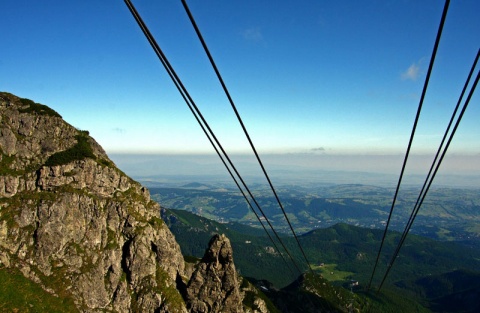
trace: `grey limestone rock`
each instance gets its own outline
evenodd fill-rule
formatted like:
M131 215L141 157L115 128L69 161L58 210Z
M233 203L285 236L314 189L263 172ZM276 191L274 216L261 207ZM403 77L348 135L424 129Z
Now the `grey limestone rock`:
M176 287L176 279L185 275L183 257L174 237L160 218L160 206L151 200L148 190L118 170L99 145L91 137L86 138L94 156L73 159L59 165L46 165L46 161L52 156L75 146L79 135L85 136L85 132L81 132L65 122L57 114L46 114L42 111L29 110L30 103L8 93L0 93L0 267L16 267L28 278L37 283L45 290L57 296L71 297L81 312L187 312L185 303Z
M120 171L112 162L98 143L85 132L76 129L64 121L57 113L46 107L7 93L0 93L0 267L15 267L25 276L53 295L71 298L80 312L217 312L230 313L245 312L242 303L244 292L240 290L230 242L224 235L214 235L202 260L196 267L185 270L185 263L178 244L170 231L160 217L160 206L151 200L149 191ZM88 153L53 162L49 160L79 146L80 139L87 143ZM249 312L267 312L265 303L258 298Z
M233 261L233 251L229 239L222 235L215 235L210 241L209 246L203 258L197 267L191 278L187 287L187 298L190 312L229 312L234 313L243 312L242 301L243 297L240 293L236 270Z

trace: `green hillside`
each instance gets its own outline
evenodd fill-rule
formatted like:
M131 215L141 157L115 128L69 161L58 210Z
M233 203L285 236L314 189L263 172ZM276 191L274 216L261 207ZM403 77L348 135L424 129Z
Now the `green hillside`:
M436 312L445 311L450 312L454 311L461 312L480 312L480 303L478 300L480 296L480 273L466 270L457 270L452 272L446 273L439 275L433 275L410 281L399 281L396 285L404 289L414 291L415 294L422 296L426 305Z
M266 237L264 231L258 229L249 227L238 223L231 223L223 224L206 219L185 211L168 209L163 212L162 217L174 234L182 249L182 254L198 257L202 257L205 251L207 244L212 236L217 233L222 233L227 235L231 242L233 248L235 261L237 270L244 276L253 277L257 279L266 279L275 283L276 286L284 286L292 282L300 273L294 272L291 263L287 266L280 255L274 251L271 241ZM285 275L277 275L280 270Z
M364 282L369 279L383 234L383 230L361 228L345 224L338 224L326 229L315 230L300 237L300 241L306 250L309 260L314 263L337 263L339 270L355 273L355 279ZM459 268L468 269L480 268L480 251L450 242L441 242L410 234L407 238L398 258L386 282L392 282L402 279L411 279L449 272ZM399 239L400 234L396 232L390 232L387 236L382 255L379 264L378 273L383 274Z
M425 306L432 308L458 293L457 289L442 288L443 292L436 297L429 296L437 284L421 284L422 280L431 277L439 277L455 270L462 269L469 275L458 276L455 284L463 284L463 290L468 290L467 297L480 290L475 278L480 274L468 270L480 268L480 251L475 249L449 242L441 242L414 235L409 235L380 295L362 295L366 298L365 308L369 307L369 312L397 312L398 305L408 308L402 311L422 312ZM291 262L288 267L279 255L268 248L273 244L256 229L233 223L221 224L195 215L185 211L175 210L166 210L164 218L181 245L183 253L199 257L204 254L205 243L215 233L224 233L231 239L236 265L243 276L270 281L277 289L287 286L299 276ZM359 281L359 286L355 288L355 293L362 294L371 274L378 249L384 230L362 228L344 224L338 224L328 228L315 230L298 237L300 242L315 272L322 274L324 278L335 285L349 288L350 280ZM373 282L373 288L378 285L400 236L398 232L391 232L387 236L376 276ZM283 237L285 244L300 266L302 271L306 272L308 268L304 262L293 238ZM458 312L453 309L447 312Z

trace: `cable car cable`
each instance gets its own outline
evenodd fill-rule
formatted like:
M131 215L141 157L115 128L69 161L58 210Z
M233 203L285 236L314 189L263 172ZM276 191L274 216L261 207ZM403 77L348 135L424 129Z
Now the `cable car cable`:
M461 103L466 90L469 84L477 63L480 56L480 49L479 49L476 56L458 100L442 139L433 161L418 197L410 215L409 219L402 234L402 235L394 255L398 255L399 250L403 243L409 231L418 212L419 208L419 204L421 201L422 197L425 197L426 191L425 191L431 175L434 170L435 166L440 155L446 139L447 137Z
M200 118L221 150L245 188L256 205L262 214L277 238L299 272L302 272L279 236L266 216L253 195L238 172L220 143L206 121L193 100L190 96L180 79L178 77L153 37L133 5L130 0L124 0L135 19L144 33L155 52L171 78L192 112L200 123L201 124L191 106L193 107ZM283 257L282 253L277 249L279 253ZM267 234L271 238L268 232L267 230ZM273 240L272 243L276 246Z
M460 122L475 90L480 76L480 71L479 71L465 103L450 136L437 165L436 166L431 179L429 182L427 187L421 198L420 202L415 211L411 222L405 230L402 239L399 243L395 252L390 262L387 267L387 270L382 280L377 292L381 292L380 291L397 257L409 231L419 211L422 204L440 166L447 151Z
M403 177L413 140L420 115L429 81L430 77L433 67L437 50L440 40L448 9L451 0L446 0L445 3L440 23L431 57L424 85L418 107L414 123L412 129L408 145L399 178L392 203L387 221L381 242L376 259L370 280L366 289L369 290L379 261L380 256L385 240L387 233L400 187Z
M312 268L301 245L292 225L288 217L276 191L255 147L246 128L240 115L226 86L209 50L193 17L191 13L185 0L181 0L183 5L199 39L221 84L228 99L243 130L253 151L260 166L268 182L271 189L282 212L298 245L303 256L311 272L313 273Z

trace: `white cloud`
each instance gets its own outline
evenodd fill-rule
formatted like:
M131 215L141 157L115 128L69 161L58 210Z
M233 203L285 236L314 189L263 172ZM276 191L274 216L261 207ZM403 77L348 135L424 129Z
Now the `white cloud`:
M260 42L263 41L263 36L259 28L257 27L253 28L251 28L247 29L242 32L243 37L248 41L256 42Z
M420 72L420 68L419 63L421 62L419 62L411 64L409 68L401 74L402 81L403 80L409 80L416 81L419 76Z
M116 127L111 130L117 133L122 134L126 133L126 129L118 127Z

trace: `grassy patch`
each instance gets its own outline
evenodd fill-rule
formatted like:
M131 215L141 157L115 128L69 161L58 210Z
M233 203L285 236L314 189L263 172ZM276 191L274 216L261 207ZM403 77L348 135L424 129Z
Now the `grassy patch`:
M80 132L76 137L77 143L72 147L68 149L54 154L49 157L45 164L47 166L55 166L67 164L73 161L82 160L88 158L96 159L91 146L88 140L88 132Z
M480 224L475 223L470 226L466 227L465 230L471 233L473 233L477 235L478 237L480 234Z
M19 109L20 113L33 113L41 115L46 115L50 116L59 117L61 118L61 115L59 114L54 110L45 105L40 104L33 101L29 99L24 98L20 98L21 103L26 106L28 105L28 107Z
M312 265L312 269L321 273L325 279L332 282L337 281L345 281L349 279L355 273L344 271L336 270L337 264L325 264L322 266L318 266Z
M153 217L147 222L155 229L162 228L164 224L163 220L158 217Z
M167 286L166 282L169 278L167 273L159 266L157 266L156 276L156 280L157 286L167 301L167 303L171 304L173 308L178 307L176 308L180 309L182 302L184 305L184 301L179 292L174 285Z
M64 299L56 297L43 290L40 286L27 279L16 269L8 269L2 268L0 271L0 312L78 312L72 300L68 298Z
M114 163L108 160L101 158L102 159L97 159L97 163L99 163L101 165L105 166L109 168L115 168L115 167Z
M452 239L451 231L447 229L443 228L439 228L438 232L437 230L437 235L440 240L450 241L455 239L453 237Z
M108 250L112 250L120 248L116 238L116 234L114 231L107 227L107 244L105 248Z
M0 163L0 175L4 176L5 175L13 175L17 174L18 171L11 169L11 166L15 159L15 156L9 156L5 154L2 153L4 152L0 149L1 156Z
M193 256L184 255L183 258L184 256L184 261L188 263L192 263L195 264L201 261L201 258L200 258Z

